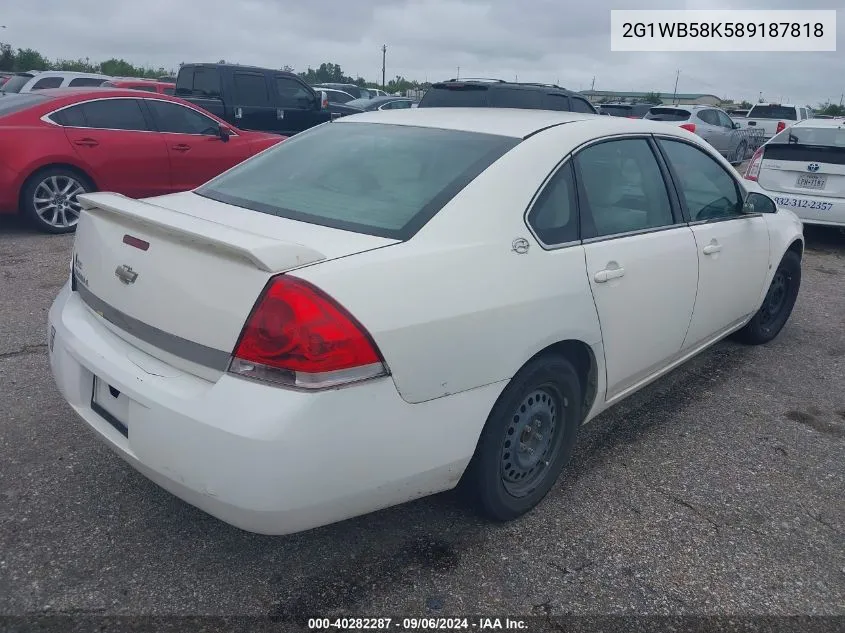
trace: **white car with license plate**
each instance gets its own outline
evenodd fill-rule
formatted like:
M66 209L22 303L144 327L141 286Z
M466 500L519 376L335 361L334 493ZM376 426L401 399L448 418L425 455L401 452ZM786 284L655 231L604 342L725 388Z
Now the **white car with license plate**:
M813 119L796 124L777 135L756 151L746 170L745 178L757 182L761 189L774 200L779 207L793 211L804 223L845 227L845 121L821 119Z
M660 123L559 112L494 109L418 109L360 114L314 128L230 170L195 191L136 201L110 192L84 195L69 278L49 313L49 360L57 386L78 415L121 457L162 487L220 519L250 531L284 535L460 486L486 515L498 521L518 517L541 501L571 457L579 426L732 332L755 345L774 339L791 314L800 284L803 243L800 220L758 192L749 192L727 161L698 136Z

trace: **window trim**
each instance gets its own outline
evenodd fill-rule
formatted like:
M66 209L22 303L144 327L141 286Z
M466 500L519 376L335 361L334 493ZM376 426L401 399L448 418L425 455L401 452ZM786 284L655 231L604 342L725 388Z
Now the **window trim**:
M749 192L744 189L738 179L706 150L695 143L685 139L663 134L653 134L656 147L665 161L673 182L681 209L687 225L691 227L707 224L732 221L746 218L762 216L762 213L740 213L736 216L724 218L712 218L704 220L692 220L685 198L681 195L680 178L660 142L662 140L672 141L685 144L704 154L720 167L723 171L733 182L739 199L743 204Z
M633 140L640 139L645 140L656 162L663 181L669 203L672 220L671 224L659 227L652 227L619 233L588 238L583 238L583 216L581 206L582 198L586 199L586 192L583 188L583 180L578 164L574 162L579 218L579 234L583 245L638 235L664 231L688 226L688 221L678 205L679 201L670 174L661 160L662 156L658 154L659 149L653 139L651 134L635 133L633 134L622 134L590 140L576 148L572 153L573 158L576 158L578 153L597 144L622 140Z

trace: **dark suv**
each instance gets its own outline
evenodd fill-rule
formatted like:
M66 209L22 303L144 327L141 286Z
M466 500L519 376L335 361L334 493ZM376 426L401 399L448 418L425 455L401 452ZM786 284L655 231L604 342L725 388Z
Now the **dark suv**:
M518 83L495 79L470 79L462 80L452 79L448 81L433 84L426 92L419 103L419 108L434 107L478 107L535 109L580 112L584 113L597 114L596 110L583 96L556 85L533 83Z

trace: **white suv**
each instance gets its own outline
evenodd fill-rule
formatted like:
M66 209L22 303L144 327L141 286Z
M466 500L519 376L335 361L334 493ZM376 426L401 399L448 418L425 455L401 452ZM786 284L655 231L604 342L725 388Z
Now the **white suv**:
M108 81L111 77L99 74L64 71L31 71L14 74L0 89L4 93L27 93L32 91L51 88L72 87L97 87Z

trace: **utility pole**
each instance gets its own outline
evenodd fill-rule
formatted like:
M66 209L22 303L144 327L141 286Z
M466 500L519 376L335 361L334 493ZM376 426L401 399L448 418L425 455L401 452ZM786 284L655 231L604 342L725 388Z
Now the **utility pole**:
M457 67L457 72L456 79L460 79L460 66Z
M594 89L595 83L595 76L593 76L590 91L591 89L591 93Z
M386 72L386 52L387 48L385 43L382 48L383 57L382 70L382 90L386 90L385 74Z
M676 79L673 96L673 105L677 105L676 101L677 93L677 89L679 78L680 70L678 69L676 73Z
M840 108L843 106L843 102L845 99L845 93L842 93L839 104Z

